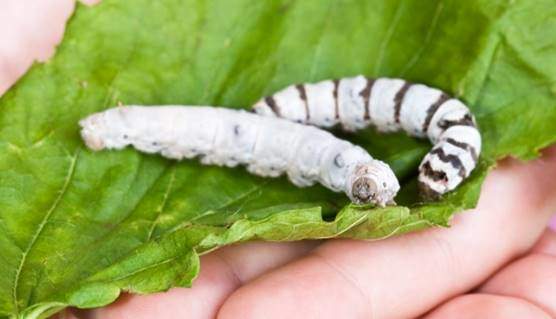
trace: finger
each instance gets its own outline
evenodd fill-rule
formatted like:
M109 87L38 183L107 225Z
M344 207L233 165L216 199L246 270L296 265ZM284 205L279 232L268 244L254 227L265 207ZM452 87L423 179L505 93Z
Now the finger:
M508 265L487 282L480 290L482 292L502 295L524 299L538 306L543 309L556 319L556 257L542 254L532 254Z
M450 229L432 229L427 231L375 242L340 240L326 242L305 258L270 273L236 291L224 304L220 312L220 318L295 317L301 312L308 316L321 315L325 317L373 317L382 318L415 317L427 311L445 299L464 292L477 285L504 264L529 249L540 235L556 205L556 148L551 148L543 158L527 164L509 161L503 163L489 175L484 185L477 209L473 212L458 215Z
M556 256L556 233L550 229L547 229L544 233L540 240L536 243L532 250L533 252L538 253L548 254L549 255Z
M424 317L426 319L441 319L445 318L458 319L470 319L481 318L498 319L517 318L540 319L547 319L551 317L541 309L532 304L520 299L509 297L484 294L470 294L457 297L449 301Z
M115 318L122 319L131 318L135 319L150 318L214 318L219 307L228 295L244 283L249 281L262 273L284 264L306 253L319 242L313 241L292 243L268 243L256 242L230 246L201 257L201 272L191 288L174 288L167 292L147 295L124 295L115 303L105 308L86 311L74 310L79 318L97 318L108 319Z
M14 0L2 0L0 14L0 29L2 33L0 40L0 95L16 81L31 65L34 60L44 61L52 55L55 45L60 42L66 22L74 8L74 0L53 0L49 1L33 0L26 1Z

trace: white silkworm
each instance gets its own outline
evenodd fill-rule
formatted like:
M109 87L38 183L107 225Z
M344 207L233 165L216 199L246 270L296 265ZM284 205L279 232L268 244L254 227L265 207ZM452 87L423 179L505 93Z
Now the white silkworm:
M329 127L339 124L347 131L352 131L373 125L381 132L392 132L402 130L415 137L427 137L434 144L433 148L424 158L419 167L420 172L418 177L421 194L426 198L435 198L455 188L467 177L476 166L481 149L481 137L474 118L467 107L459 100L451 98L440 90L420 84L412 84L404 80L387 78L371 79L361 76L336 80L329 80L315 83L292 85L257 102L253 107L256 113L268 116L285 118L299 123L310 124L321 127Z
M193 106L168 106L154 107L129 106L113 108L91 115L79 122L82 128L81 134L87 146L93 150L110 149L120 149L129 145L145 153L158 153L167 158L178 159L200 157L202 163L233 167L239 164L247 164L247 170L255 175L274 177L286 173L293 184L302 187L309 186L317 182L334 191L343 191L354 203L372 203L382 206L393 203L393 199L399 189L399 183L388 165L371 157L365 150L316 127L303 125L280 119L261 116L248 112L221 108Z

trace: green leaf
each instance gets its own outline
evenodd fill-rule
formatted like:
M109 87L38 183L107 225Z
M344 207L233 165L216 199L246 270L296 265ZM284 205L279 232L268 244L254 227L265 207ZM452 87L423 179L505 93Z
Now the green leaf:
M230 243L256 239L277 241L341 236L355 238L378 239L435 225L447 225L452 214L475 205L485 174L498 158L509 155L525 158L535 157L539 149L556 141L556 8L550 0L395 1L321 0L292 1L204 0L106 1L93 8L79 6L69 25L63 42L53 60L35 67L0 100L0 301L0 317L37 318L47 316L67 306L94 307L112 303L122 290L140 293L159 291L175 286L190 286L199 269L199 255ZM476 114L485 142L480 166L466 183L437 203L419 203L416 196L416 166L431 145L400 134L380 136L370 129L345 137L365 147L373 156L389 161L404 185L398 200L405 206L377 209L347 205L346 197L318 186L301 190L282 179L265 179L247 174L245 170L202 166L194 161L175 162L131 151L91 153L79 138L77 120L88 114L118 104L200 104L247 107L262 96L289 84L360 74L371 76L396 76L438 87L463 99Z

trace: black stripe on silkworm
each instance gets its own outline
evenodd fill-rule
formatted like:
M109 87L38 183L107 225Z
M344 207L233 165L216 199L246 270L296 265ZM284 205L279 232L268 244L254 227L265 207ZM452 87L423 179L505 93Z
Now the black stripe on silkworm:
M335 119L339 119L339 112L338 93L339 81L338 79L334 79L333 82L334 86L333 91L333 96L335 104Z
M441 196L442 195L438 192L434 190L427 184L419 180L418 185L419 193L423 199L428 200L436 200L440 198Z
M430 162L425 162L422 166L421 170L423 174L429 178L434 181L442 181L447 182L448 180L446 173L442 171L438 171L434 170L430 164Z
M433 149L430 153L431 155L434 154L438 156L438 157L441 161L446 163L450 163L453 168L458 170L458 174L460 177L465 178L466 176L466 171L460 158L456 155L450 154L446 154L442 148L440 147Z
M475 163L477 163L478 159L478 157L476 149L472 146L471 145L464 142L457 141L452 138L447 138L445 141L450 144L454 146L458 147L467 151L470 153L472 158Z
M428 108L426 117L422 128L424 133L427 133L432 119L439 108L445 102L450 99L450 96L444 93L443 92L435 103L434 103Z
M438 126L439 127L444 130L448 129L449 127L456 126L467 126L476 127L476 125L470 113L466 113L461 119L457 120L443 120L439 121Z
M268 96L264 99L266 103L278 117L282 117L281 116L280 110L273 96Z
M405 95L412 84L412 83L405 81L404 85L399 89L399 90L394 97L394 104L395 102L394 109L394 117L395 123L400 123L400 119L401 107Z
M363 98L365 110L364 116L364 120L370 120L370 108L369 101L372 88L373 85L375 80L369 78L365 78L366 80L366 84L365 88L358 94Z
M299 85L295 85L295 86L299 93L301 99L303 100L305 108L306 114L306 122L308 122L310 118L310 116L308 102L305 87L303 84L297 84Z

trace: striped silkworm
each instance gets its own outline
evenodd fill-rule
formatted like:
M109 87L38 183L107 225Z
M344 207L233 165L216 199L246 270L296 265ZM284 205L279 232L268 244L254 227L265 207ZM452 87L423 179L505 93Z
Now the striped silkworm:
M371 157L365 150L316 127L298 124L283 119L260 116L246 111L212 107L190 106L165 106L157 107L127 106L109 109L103 112L93 114L80 121L81 135L87 146L93 150L110 149L120 149L130 145L139 150L148 153L159 153L165 157L179 160L185 158L200 157L202 163L233 167L239 164L245 164L249 172L260 176L277 177L285 172L292 183L301 187L310 186L317 182L334 191L344 191L353 202L360 204L371 203L381 206L394 203L393 199L399 189L399 183L388 165Z
M295 122L323 127L329 127L340 124L344 130L353 131L372 125L380 132L406 131L409 135L417 137L428 137L434 146L420 163L418 180L421 195L427 199L433 199L456 188L471 172L476 167L481 148L481 136L473 116L467 106L437 89L420 84L413 84L401 79L380 78L372 79L362 76L324 81L315 83L292 85L258 101L253 107L256 113L267 116L285 118Z

